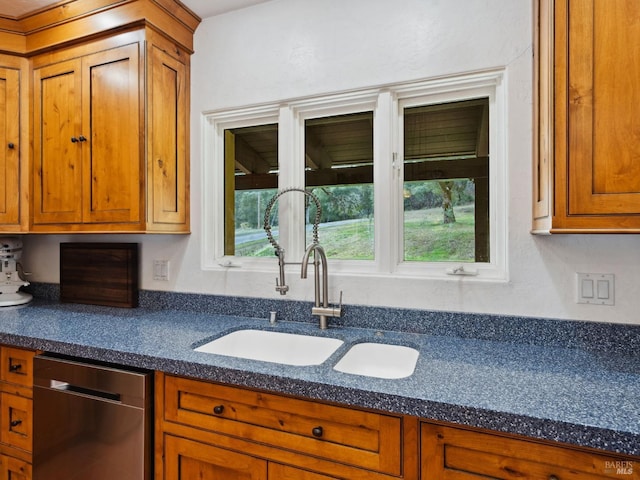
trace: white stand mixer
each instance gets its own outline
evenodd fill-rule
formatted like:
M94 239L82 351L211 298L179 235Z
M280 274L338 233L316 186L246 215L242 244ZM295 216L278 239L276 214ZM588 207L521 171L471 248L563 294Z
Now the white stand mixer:
M19 262L22 252L22 241L14 237L0 237L0 307L26 304L32 300L32 295L25 292L19 291L20 287L29 285L29 282L24 279L24 272L22 266Z

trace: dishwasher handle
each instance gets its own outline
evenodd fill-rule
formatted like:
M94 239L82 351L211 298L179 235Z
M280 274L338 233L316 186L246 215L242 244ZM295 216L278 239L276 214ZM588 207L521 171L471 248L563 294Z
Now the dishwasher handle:
M108 392L75 385L66 382L55 380L50 380L50 389L78 394L100 400L107 400L117 402L121 402L121 395L118 393Z
M51 354L44 353L35 356L33 362L33 379L34 389L50 390L62 394L81 396L108 401L136 408L146 408L152 400L152 372L147 370L130 368L101 363L91 363L73 358L55 356Z

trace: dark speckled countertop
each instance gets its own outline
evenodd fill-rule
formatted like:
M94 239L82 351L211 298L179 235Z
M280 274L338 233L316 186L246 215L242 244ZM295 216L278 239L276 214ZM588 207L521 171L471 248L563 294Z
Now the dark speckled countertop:
M337 325L323 332L310 322L281 321L271 327L266 319L195 311L191 309L150 308L124 309L65 304L38 299L27 306L0 308L0 343L139 367L288 394L473 426L640 456L640 359L635 342L637 331L632 329L633 342L628 347L609 350L548 345L428 332L395 331ZM247 327L328 336L342 339L345 343L323 365L298 367L193 352L194 345L233 330ZM332 367L352 344L363 340L407 345L419 348L420 354L414 375L404 379L386 380L336 372ZM599 326L611 333L615 327Z

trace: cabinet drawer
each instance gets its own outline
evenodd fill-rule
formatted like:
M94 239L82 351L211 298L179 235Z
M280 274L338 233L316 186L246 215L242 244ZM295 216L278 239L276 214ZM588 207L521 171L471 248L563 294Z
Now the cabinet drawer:
M31 452L32 448L32 400L22 397L5 393L0 393L0 442Z
M22 460L8 456L0 455L0 480L32 480L32 468L30 464Z
M32 351L3 346L0 351L0 380L30 388L33 386L33 362L34 352Z
M397 417L335 406L194 380L167 376L165 383L165 420L229 435L287 450L323 458L336 462L394 475L401 475L401 450L402 419Z
M620 457L588 453L570 448L503 437L502 436L423 423L421 427L422 468L421 479L426 480L436 479L441 480L469 480L487 478L508 480L513 478L572 480L639 479L640 473L634 461Z

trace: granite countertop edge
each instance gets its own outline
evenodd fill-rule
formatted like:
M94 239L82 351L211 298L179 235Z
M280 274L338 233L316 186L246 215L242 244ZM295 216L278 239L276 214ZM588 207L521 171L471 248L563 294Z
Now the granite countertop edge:
M636 456L640 455L640 406L637 401L623 408L612 404L613 415L635 415L627 426L610 427L605 421L583 421L564 414L549 415L526 411L514 400L506 399L504 406L488 392L477 396L473 386L454 387L467 373L493 375L497 372L516 379L505 379L506 385L518 385L520 373L526 378L551 378L567 381L584 373L570 370L581 367L583 353L525 345L508 345L499 360L491 352L497 347L484 340L445 338L398 332L384 332L384 341L419 347L421 359L412 378L395 381L375 379L339 373L331 370L333 355L324 367L290 367L192 352L194 342L240 328L264 328L269 324L263 319L217 315L201 315L191 312L138 310L134 313L114 313L108 309L49 304L45 302L31 307L0 311L0 343L25 348L141 368L357 407L415 416L427 420L446 422L602 450L608 452ZM595 371L603 389L613 389L612 383L640 380L636 359L632 355L630 364L620 370L616 367L608 378L608 367ZM450 364L430 363L450 375L456 400L448 400L447 380L434 380L433 374L423 375L421 362L442 362L442 358L431 357L425 346L449 355ZM366 329L340 327L323 334L342 336L347 346L380 334ZM307 331L311 326L282 321L276 328L288 331ZM502 365L503 358L518 357L520 349L538 350L524 353L510 365ZM540 359L541 354L554 354L557 358L548 365ZM561 371L556 364L563 361L563 354L567 359L566 371ZM461 348L471 353L469 357L459 358ZM472 394L468 399L458 391L466 389ZM607 410L606 397L598 408ZM536 359L530 369L528 355ZM162 347L168 339L174 339L170 346ZM624 395L636 395L634 389ZM610 359L609 366L619 359Z

